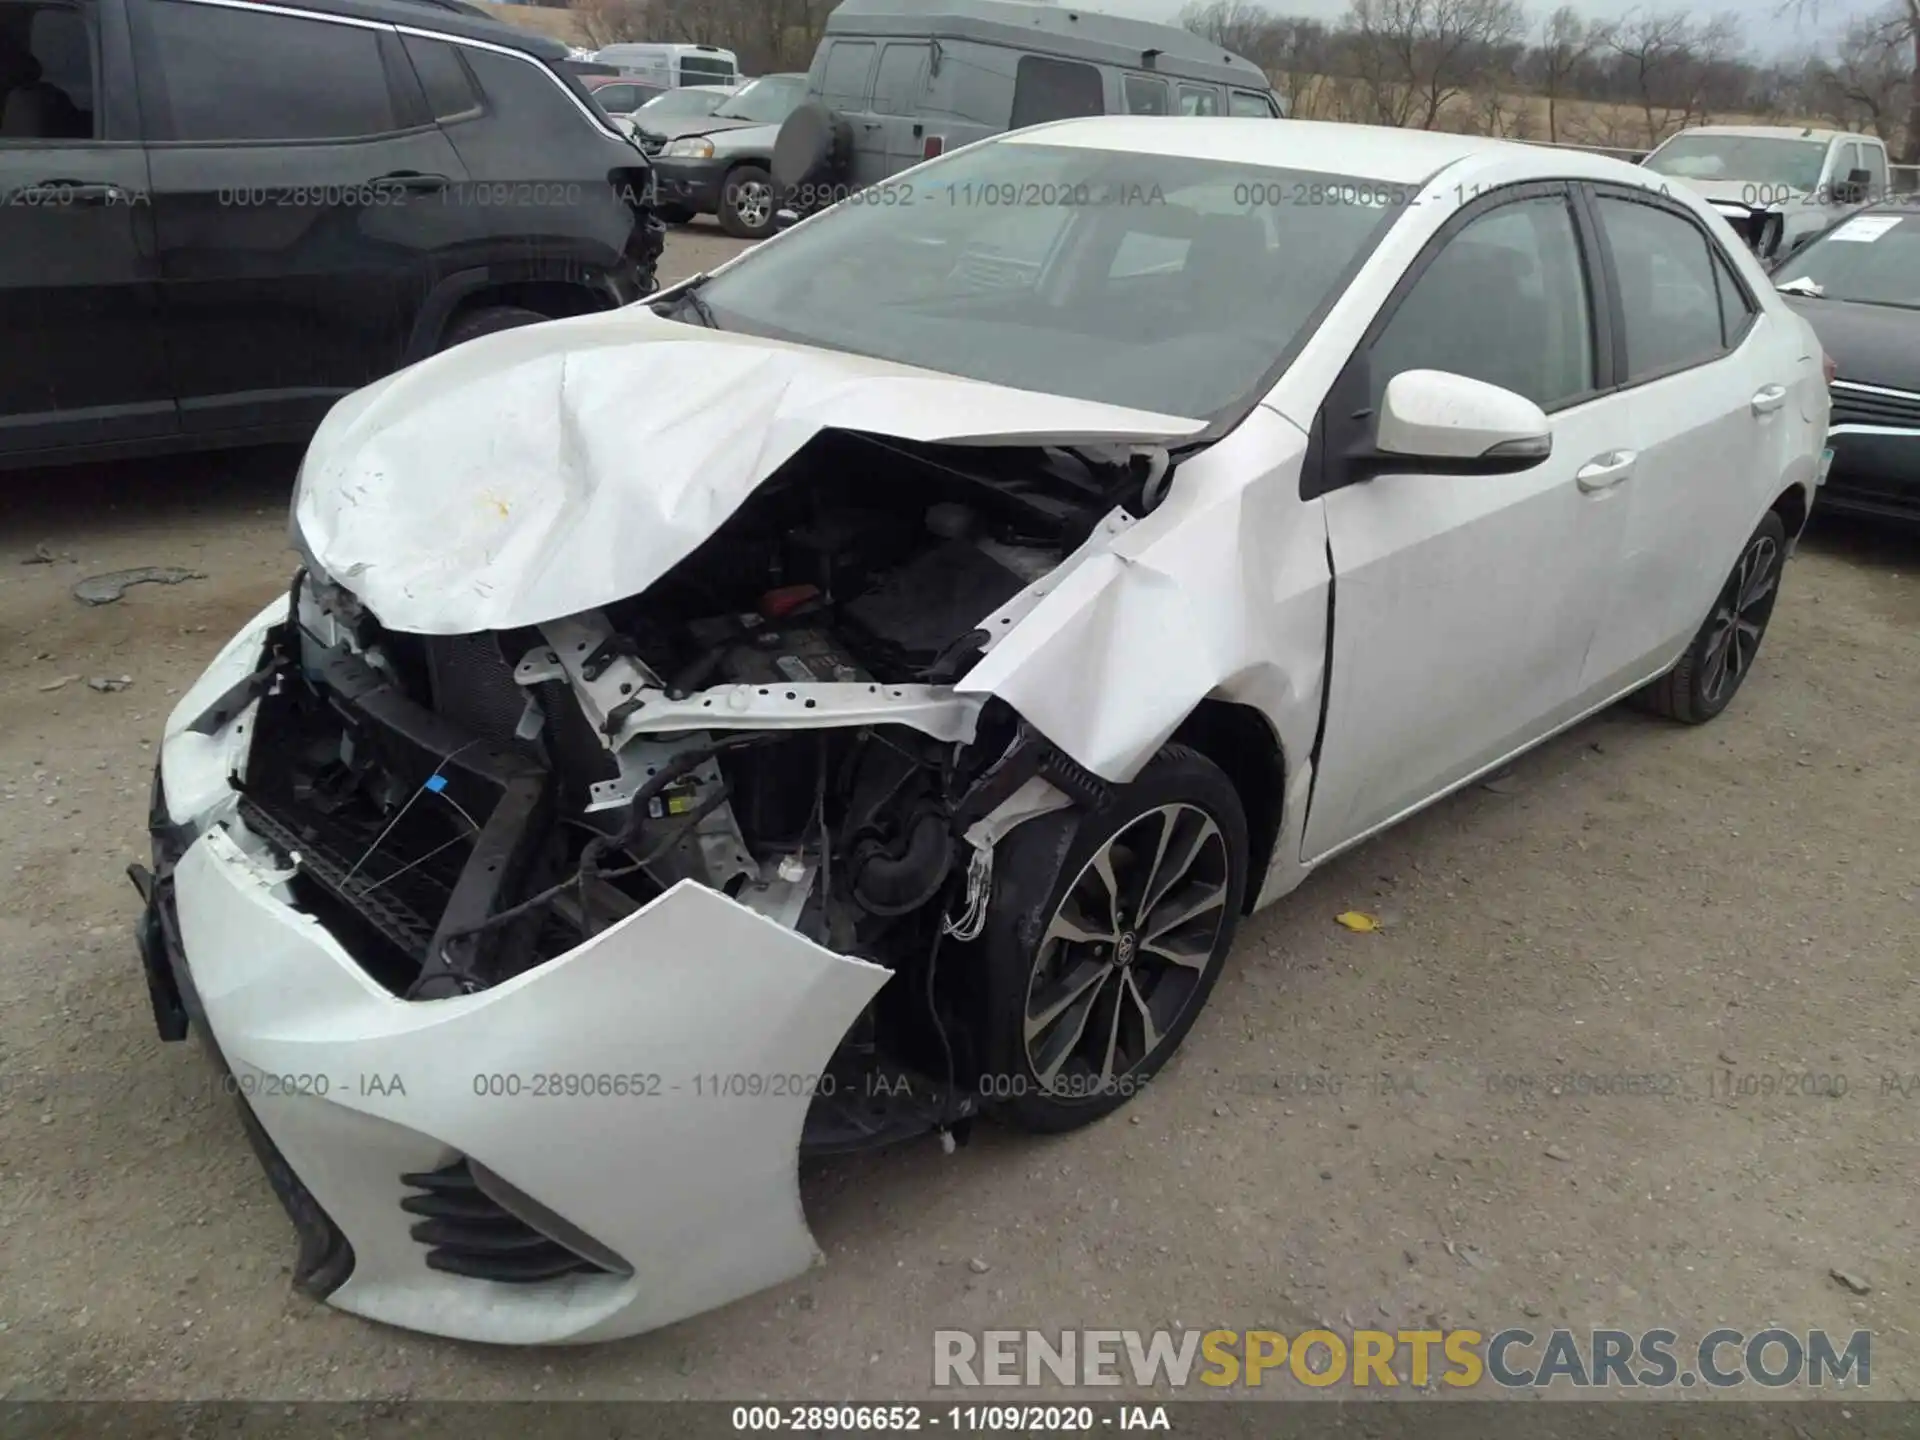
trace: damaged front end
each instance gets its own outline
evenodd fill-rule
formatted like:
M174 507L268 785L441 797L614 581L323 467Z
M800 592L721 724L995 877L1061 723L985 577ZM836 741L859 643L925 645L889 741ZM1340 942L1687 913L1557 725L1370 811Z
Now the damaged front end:
M895 976L841 1040L807 1115L803 1151L836 1151L954 1124L971 1115L978 1065L963 967L933 972L941 936L972 940L984 918L994 824L1101 797L1106 787L992 699L953 688L995 640L995 616L1123 525L1165 458L1018 447L966 450L829 430L800 452L700 546L639 597L534 627L457 636L390 631L345 588L316 573L297 588L279 669L261 699L237 816L292 867L291 894L393 995L420 1002L481 993L567 955L687 880L705 887L828 950L883 966Z

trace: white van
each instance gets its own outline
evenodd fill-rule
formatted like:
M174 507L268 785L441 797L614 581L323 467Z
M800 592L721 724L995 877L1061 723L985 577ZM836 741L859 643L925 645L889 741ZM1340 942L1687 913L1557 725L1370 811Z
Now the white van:
M741 81L735 52L708 45L656 43L618 43L601 48L594 56L596 62L616 66L624 76L666 89L695 85L735 86Z

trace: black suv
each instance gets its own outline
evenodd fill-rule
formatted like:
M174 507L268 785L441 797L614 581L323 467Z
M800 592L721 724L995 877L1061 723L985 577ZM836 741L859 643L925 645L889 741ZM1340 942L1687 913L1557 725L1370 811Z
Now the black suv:
M0 0L0 466L302 438L339 397L420 357L490 330L625 304L651 291L662 240L647 160L591 100L557 42L489 20L451 0Z

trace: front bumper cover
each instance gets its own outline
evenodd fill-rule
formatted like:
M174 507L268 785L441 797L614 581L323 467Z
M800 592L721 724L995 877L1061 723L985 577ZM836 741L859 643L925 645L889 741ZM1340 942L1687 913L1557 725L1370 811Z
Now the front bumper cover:
M813 1089L842 1037L891 972L827 950L707 888L685 881L569 953L479 994L409 1002L380 987L326 928L293 906L278 859L202 781L214 756L243 765L251 707L215 736L191 730L189 704L258 662L242 635L169 721L161 772L193 783L204 816L185 814L169 783L155 783L153 871L135 874L146 900L138 936L160 1033L196 1029L228 1077L262 1161L302 1237L301 1287L341 1308L406 1328L502 1344L582 1342L641 1332L712 1308L799 1274L819 1256L799 1204L798 1148ZM463 1168L490 1178L546 1240L617 1262L520 1285L436 1269L420 1227L419 1177Z

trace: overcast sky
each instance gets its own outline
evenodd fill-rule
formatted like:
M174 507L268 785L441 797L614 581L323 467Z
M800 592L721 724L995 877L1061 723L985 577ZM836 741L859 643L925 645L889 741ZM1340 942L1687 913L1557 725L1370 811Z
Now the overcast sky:
M1762 54L1806 47L1845 28L1846 19L1883 8L1884 0L1819 0L1819 23L1780 14L1774 0L1729 0L1729 4L1706 0L1626 0L1573 0L1575 8L1595 18L1617 18L1632 10L1665 12L1681 8L1701 18L1725 11L1741 15L1752 50ZM1086 8L1156 20L1169 20L1182 10L1186 0L1094 0ZM1260 0L1272 12L1335 20L1347 11L1347 0ZM1538 22L1561 2L1557 0L1527 0L1528 11Z

